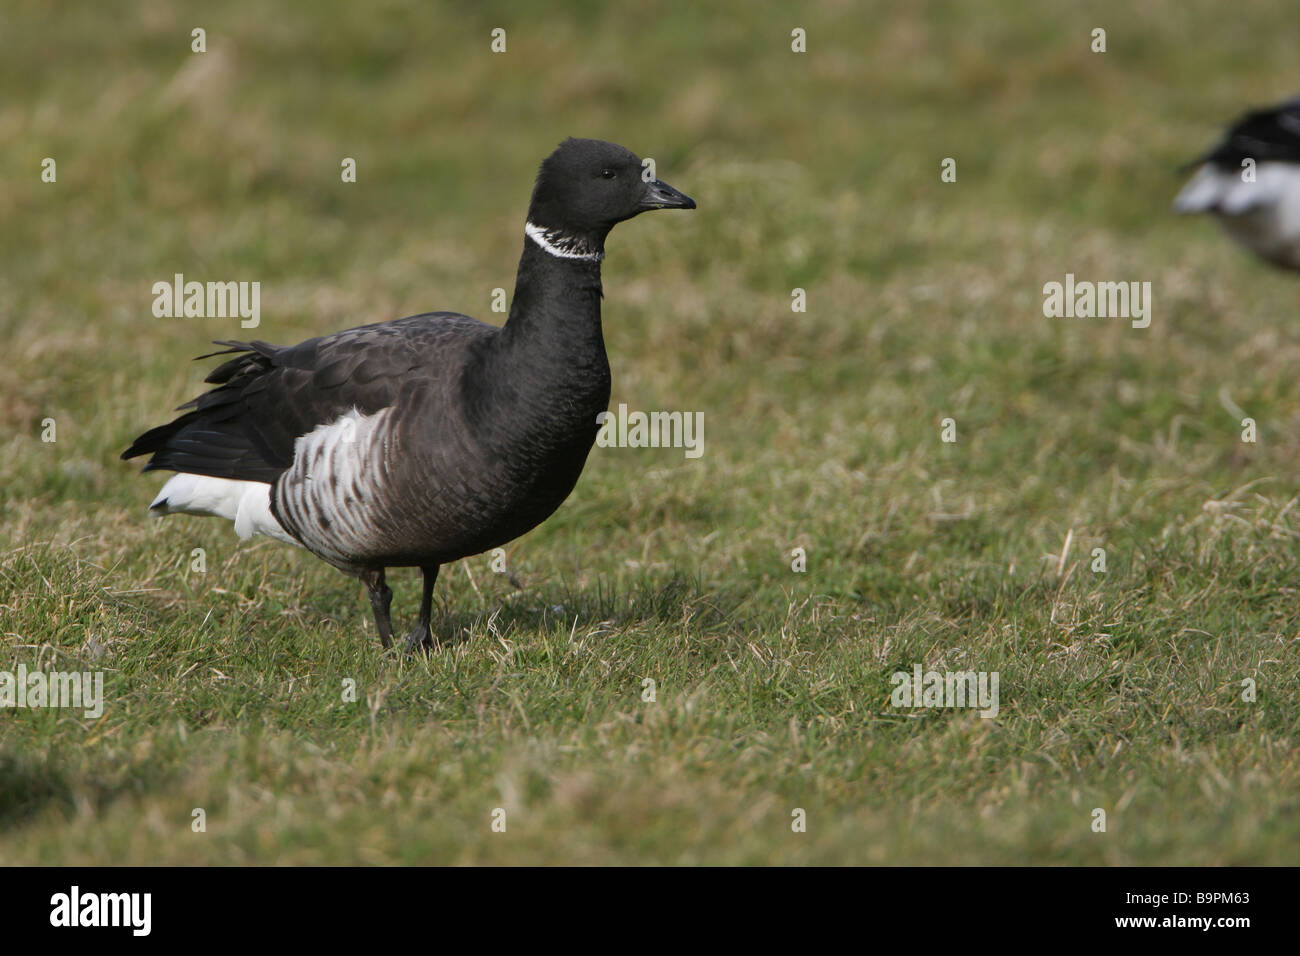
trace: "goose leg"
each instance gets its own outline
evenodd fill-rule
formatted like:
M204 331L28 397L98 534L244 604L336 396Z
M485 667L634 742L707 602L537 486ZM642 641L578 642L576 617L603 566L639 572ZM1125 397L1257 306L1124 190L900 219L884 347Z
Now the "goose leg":
M432 594L440 566L435 564L422 567L423 585L418 625L407 635L407 651L411 652L432 646L433 642L431 628Z
M360 577L367 588L375 619L376 625L382 645L386 649L391 647L391 638L392 632L390 614L392 591L386 585L384 568L364 572Z

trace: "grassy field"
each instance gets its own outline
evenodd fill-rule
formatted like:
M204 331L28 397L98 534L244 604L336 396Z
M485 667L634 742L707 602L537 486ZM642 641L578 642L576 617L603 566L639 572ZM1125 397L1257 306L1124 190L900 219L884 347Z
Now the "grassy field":
M1300 842L1300 375L1300 281L1255 263L1204 222L1171 216L1179 171L1238 111L1300 88L1300 25L1291 1L1103 3L711 4L283 4L62 4L8 3L0 66L0 666L104 672L103 717L66 709L0 709L0 863L1184 864L1295 863ZM697 212L646 216L614 231L603 276L615 407L703 411L706 450L596 448L575 493L551 520L507 549L512 582L481 556L443 569L436 617L454 645L417 660L381 653L362 587L309 556L265 540L241 543L225 521L144 515L162 479L116 459L129 440L200 390L209 339L257 337L278 343L442 307L492 320L492 289L511 288L535 165L565 135L610 138L656 160L660 176L698 200ZM186 278L261 282L261 326L242 330L237 319L154 318L152 283ZM999 673L1000 713L891 707L891 675L915 667ZM1044 318L1042 288L1065 277L1152 283L1152 321ZM414 622L417 572L393 572L396 627ZM357 160L358 182L340 182L343 158ZM207 30L207 53L190 52L193 28ZM807 53L791 52L793 28L807 30ZM506 29L507 52L490 51L493 28ZM957 182L940 181L943 158L956 159ZM1107 30L1107 52L1089 50L1095 27Z

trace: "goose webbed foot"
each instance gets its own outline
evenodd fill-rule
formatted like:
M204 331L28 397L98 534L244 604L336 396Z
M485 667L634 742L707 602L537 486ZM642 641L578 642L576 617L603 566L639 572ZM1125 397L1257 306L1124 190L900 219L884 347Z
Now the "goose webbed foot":
M410 631L406 638L406 651L411 654L422 650L426 651L432 648L434 643L429 625L422 621Z
M430 625L432 609L432 592L438 575L439 565L434 564L421 567L423 578L419 622L407 636L406 647L408 653L430 649L435 645Z
M366 586L382 646L386 649L391 646L391 625L390 610L393 592L386 585L384 568L368 571L361 575L361 579Z

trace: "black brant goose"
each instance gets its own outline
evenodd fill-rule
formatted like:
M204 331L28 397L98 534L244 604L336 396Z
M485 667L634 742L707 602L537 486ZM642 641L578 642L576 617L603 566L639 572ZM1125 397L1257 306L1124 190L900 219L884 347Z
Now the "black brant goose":
M542 162L532 194L513 298L504 327L491 326L459 313L436 312L355 328L288 346L220 340L225 350L200 357L234 354L205 378L216 387L179 407L187 413L138 437L121 458L152 455L144 469L175 471L150 506L153 516L181 513L226 517L241 537L262 534L303 548L366 584L382 645L391 646L389 567L420 567L424 579L418 625L407 636L408 649L431 646L431 596L440 565L503 545L530 530L554 512L574 487L598 432L597 414L608 409L610 372L602 334L600 265L612 226L648 210L696 207L695 201L660 180L644 181L641 160L623 146L571 137Z
M1221 143L1194 162L1201 167L1174 200L1174 210L1183 213L1211 212L1230 236L1273 265L1300 271L1300 96L1278 105L1249 112L1230 128Z

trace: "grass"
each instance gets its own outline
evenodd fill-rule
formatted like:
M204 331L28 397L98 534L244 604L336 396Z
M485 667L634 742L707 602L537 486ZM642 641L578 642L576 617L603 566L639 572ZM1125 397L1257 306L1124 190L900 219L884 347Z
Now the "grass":
M13 5L0 40L0 334L0 666L103 670L107 706L98 721L71 710L0 710L0 861L11 863L1293 864L1300 830L1300 607L1296 571L1300 489L1300 284L1247 258L1205 223L1170 216L1178 171L1239 109L1291 93L1300 28L1288 3L873 4L634 6L287 5L273 17L239 0L225 5ZM615 376L612 405L704 411L705 455L688 461L679 450L596 449L573 496L551 520L507 549L513 583L478 557L443 570L439 628L456 642L425 659L381 654L361 587L308 556L200 518L143 519L159 480L115 459L131 438L196 392L210 363L188 363L213 338L258 336L276 343L441 307L490 319L491 289L511 287L530 180L540 157L567 134L613 139L657 160L659 174L700 201L696 213L645 216L613 233L605 269L605 330ZM262 324L152 317L150 288L173 275L262 282ZM891 675L915 666L1000 673L1000 715L890 707ZM1151 281L1153 322L1043 318L1042 286L1070 272L1082 279ZM394 572L398 627L414 619L417 576ZM1243 443L1238 408L1258 422L1258 442ZM358 159L358 183L339 182L342 157ZM808 30L808 53L790 53L792 27ZM208 30L208 53L188 51L194 26ZM1107 53L1089 52L1093 27L1108 29ZM488 52L495 26L507 28L507 53ZM957 158L958 182L940 182L942 158ZM45 156L57 159L57 184L38 179ZM807 313L790 311L793 288L807 290ZM940 441L942 419L955 419L957 442Z

